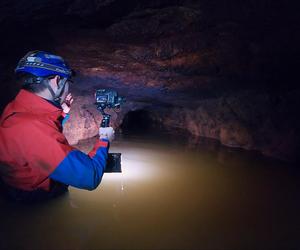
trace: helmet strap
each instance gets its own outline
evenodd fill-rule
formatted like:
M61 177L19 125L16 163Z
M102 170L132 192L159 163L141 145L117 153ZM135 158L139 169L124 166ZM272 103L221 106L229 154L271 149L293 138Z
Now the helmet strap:
M58 91L57 89L56 94L50 85L49 83L49 79L44 79L43 83L48 89L53 99L53 101L61 103L60 102L61 96L65 88L66 82L67 82L67 78L62 78L64 79L60 79L58 85Z
M35 84L39 84L44 81L44 78L42 77L32 77L25 79L25 81L23 83L24 87L26 85Z
M62 78L64 79L60 79L59 82L59 87L56 93L56 99L55 97L54 101L58 101L60 104L62 94L63 94L66 84L67 80L67 78Z

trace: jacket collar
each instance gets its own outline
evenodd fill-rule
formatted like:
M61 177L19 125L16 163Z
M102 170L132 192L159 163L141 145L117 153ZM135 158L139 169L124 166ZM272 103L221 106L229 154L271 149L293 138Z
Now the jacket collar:
M62 114L62 110L61 108L56 106L50 102L43 98L35 94L23 89L22 88L12 103L12 105L10 109L11 112L27 112L31 113L36 114L50 115L54 119L58 119Z

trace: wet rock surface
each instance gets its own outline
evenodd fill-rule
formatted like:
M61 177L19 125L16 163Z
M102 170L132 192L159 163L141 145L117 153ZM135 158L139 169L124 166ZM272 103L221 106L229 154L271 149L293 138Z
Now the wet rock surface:
M213 138L228 146L260 151L264 154L289 161L299 160L299 122L297 107L299 107L299 88L296 83L296 64L299 57L299 38L296 34L299 21L292 5L287 6L276 1L234 1L230 4L226 1L132 1L128 1L126 5L120 1L65 1L34 3L26 9L21 8L21 3L14 5L12 1L3 2L1 25L3 26L2 33L7 32L0 52L6 63L0 63L1 79L5 84L0 88L8 94L2 97L1 108L16 94L16 87L11 76L16 61L29 50L36 49L49 50L64 57L78 73L72 90L75 100L71 113L71 119L66 123L64 131L70 143L75 145L78 141L97 135L101 116L94 104L94 93L96 89L103 88L115 89L122 95L126 97L127 101L119 112L109 111L112 116L112 125L121 131L130 129L124 125L128 120L135 121L134 115L142 122L153 123L153 129L166 129L179 128L189 132L191 137L199 138L204 137ZM15 7L18 15L12 14ZM48 11L50 5L54 13Z
M147 133L153 131L178 129L189 132L185 135L200 140L204 137L215 139L219 141L224 145L258 151L266 155L289 161L297 161L299 144L299 119L297 115L297 107L299 107L299 92L291 92L275 96L267 93L249 91L241 92L217 98L201 99L193 99L188 95L176 92L165 92L158 88L152 88L152 94L148 87L138 91L130 91L131 87L117 86L113 89L118 89L120 94L126 97L127 101L119 112L107 111L112 115L111 124L121 132L130 133ZM66 123L65 133L70 143L75 144L80 140L97 135L98 127L101 117L94 104L94 98L92 93L84 97L80 96L82 92L78 91L80 93L78 98L75 94L75 101L71 113L71 119ZM111 83L106 85L95 85L102 88L111 87Z

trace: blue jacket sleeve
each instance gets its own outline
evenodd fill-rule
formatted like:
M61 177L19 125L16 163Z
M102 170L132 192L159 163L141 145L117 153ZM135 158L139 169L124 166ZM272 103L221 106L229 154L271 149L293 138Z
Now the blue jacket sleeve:
M101 146L96 149L94 149L94 153L88 155L78 150L74 150L70 152L51 174L49 177L56 181L82 189L92 190L96 188L100 184L106 165L108 154L108 147Z

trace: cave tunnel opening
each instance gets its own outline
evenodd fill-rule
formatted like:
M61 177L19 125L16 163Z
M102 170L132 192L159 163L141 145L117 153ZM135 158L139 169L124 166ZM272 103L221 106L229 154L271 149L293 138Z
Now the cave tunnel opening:
M139 110L130 111L126 114L120 126L121 130L124 135L148 135L152 134L153 135L162 131L162 126L159 122L157 116L152 112L148 110L144 109L137 109Z

